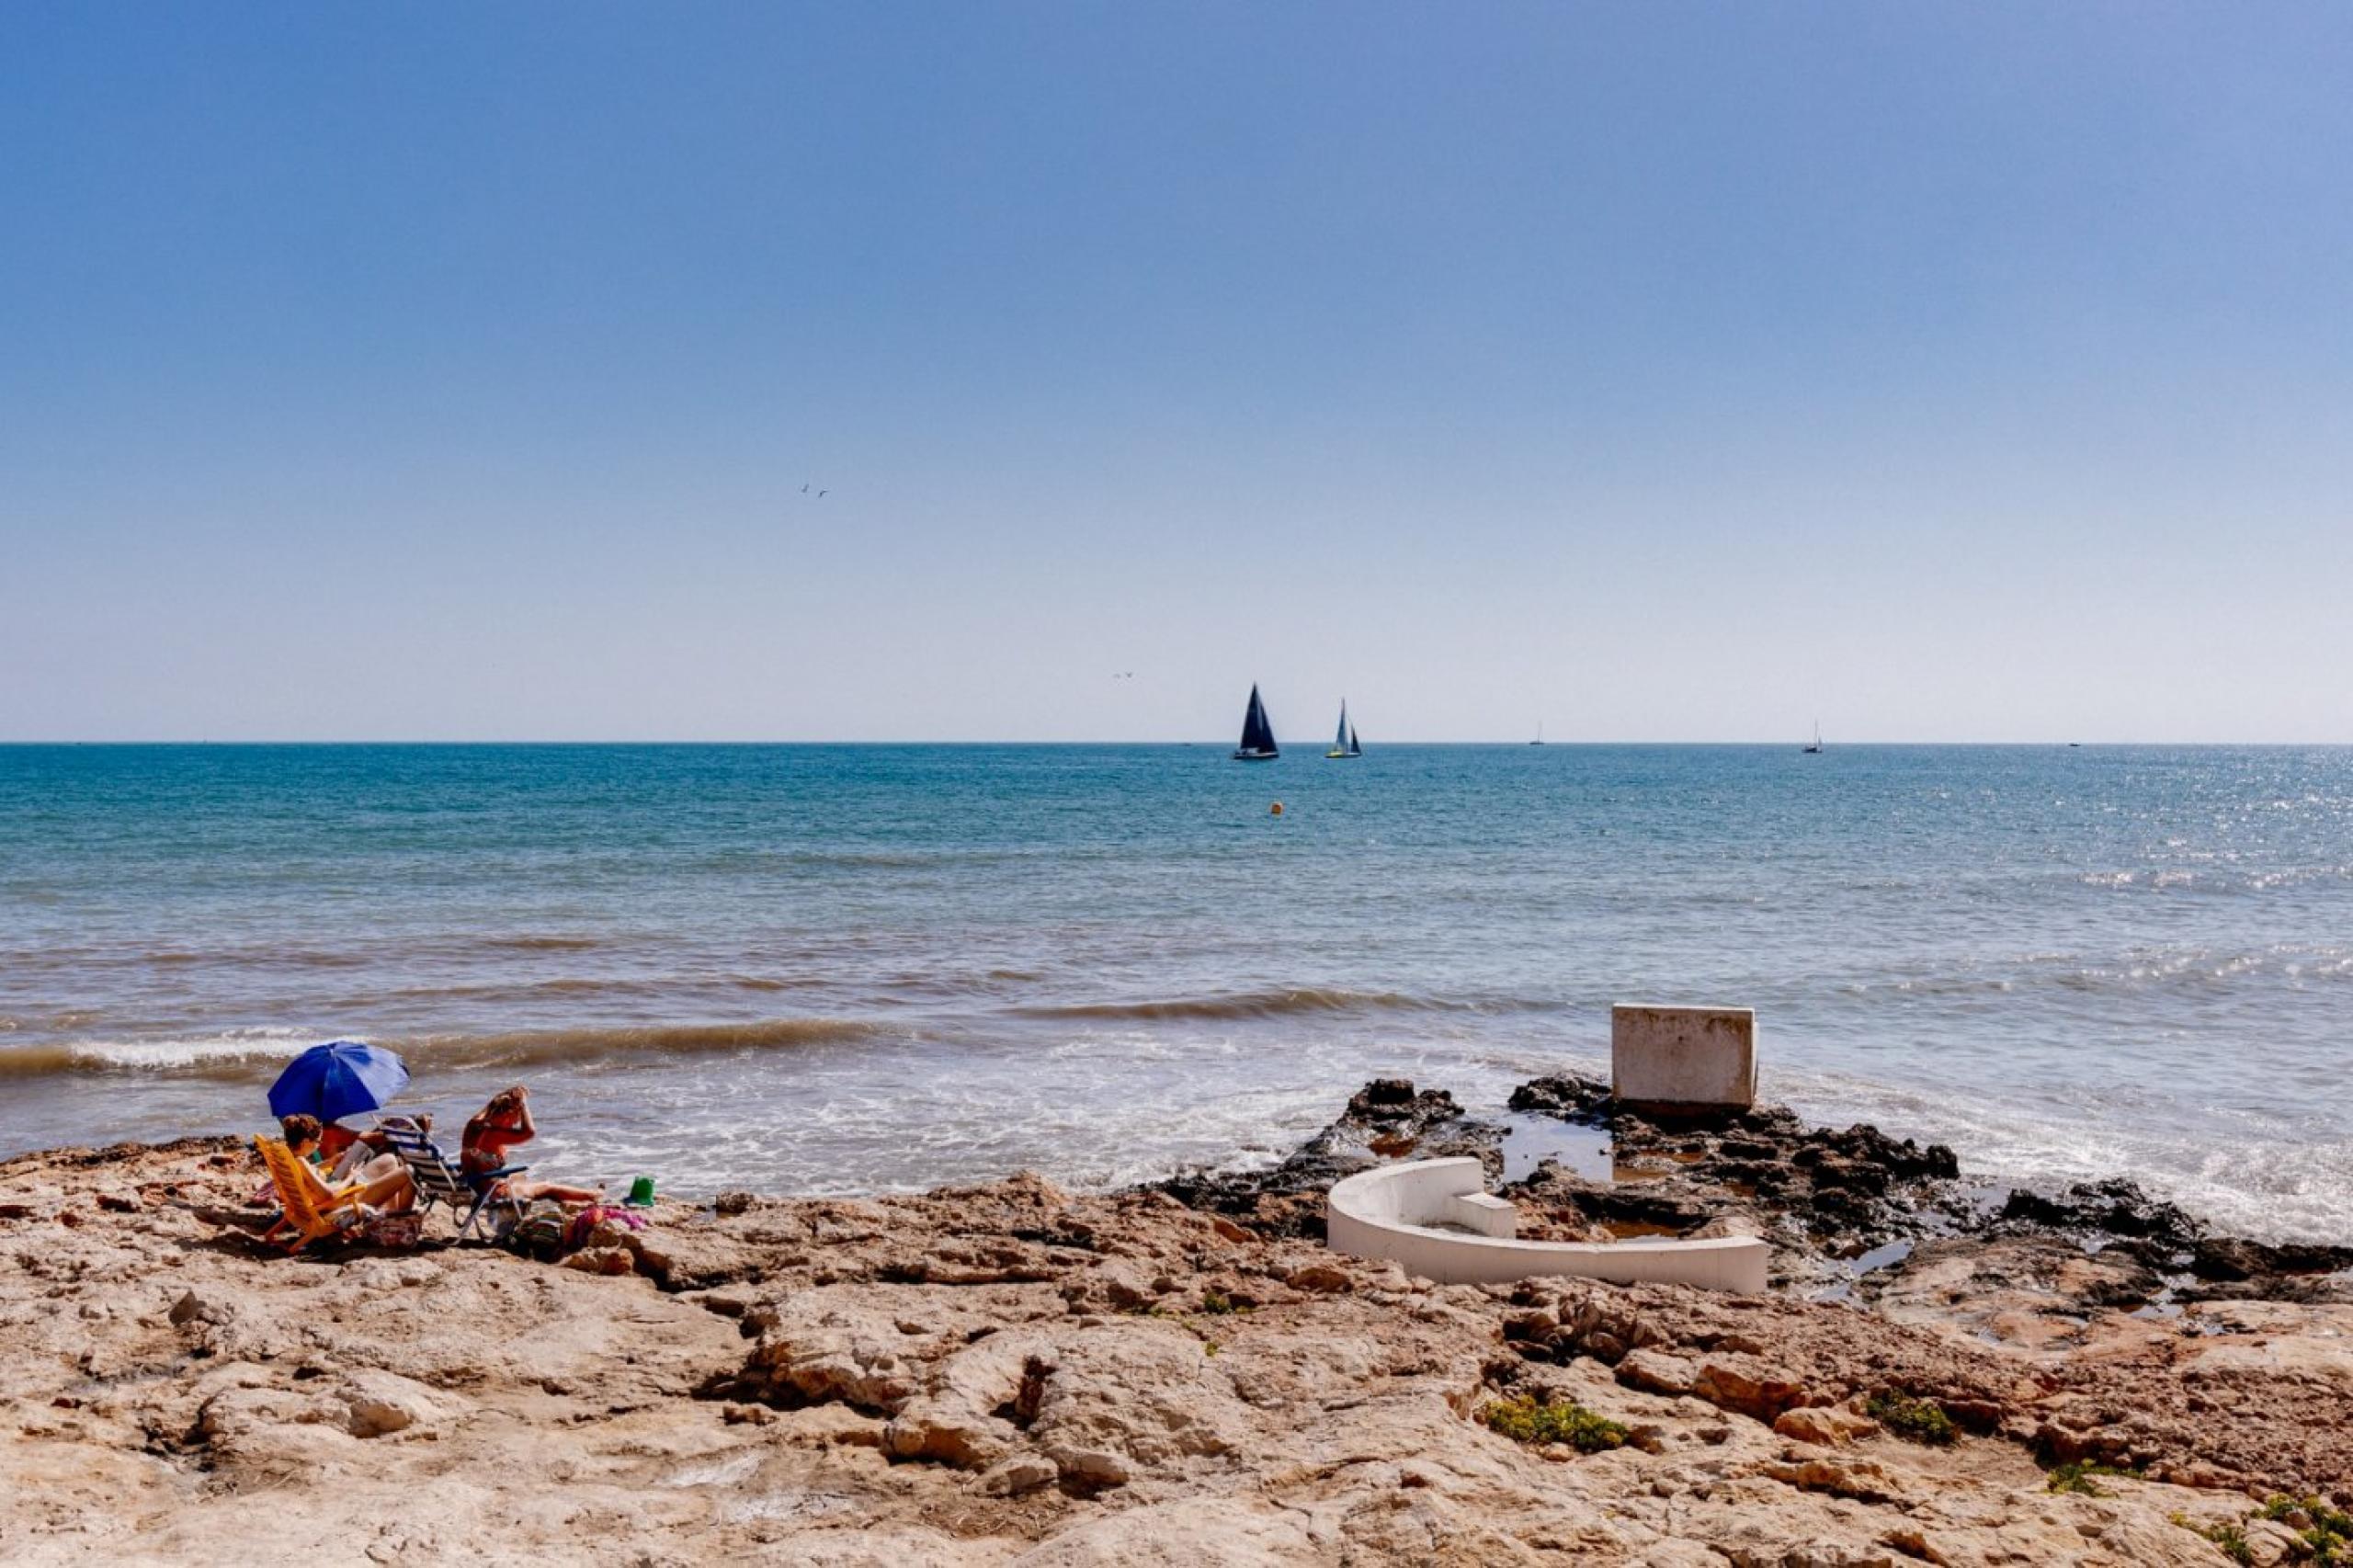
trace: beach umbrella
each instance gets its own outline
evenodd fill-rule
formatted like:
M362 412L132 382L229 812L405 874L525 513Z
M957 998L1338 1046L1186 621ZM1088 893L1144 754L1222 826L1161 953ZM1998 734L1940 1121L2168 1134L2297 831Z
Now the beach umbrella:
M326 1123L354 1112L379 1109L408 1084L409 1074L397 1052L358 1041L341 1040L313 1047L301 1053L283 1071L269 1091L269 1108L276 1117L307 1113Z

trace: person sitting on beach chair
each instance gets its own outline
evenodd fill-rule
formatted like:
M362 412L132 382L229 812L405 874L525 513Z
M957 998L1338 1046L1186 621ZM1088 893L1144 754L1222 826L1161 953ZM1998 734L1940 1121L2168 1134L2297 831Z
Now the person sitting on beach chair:
M488 1210L503 1210L509 1222L522 1218L524 1204L500 1191L506 1180L520 1175L528 1166L507 1166L465 1177L430 1137L431 1117L392 1116L381 1119L367 1136L382 1145L405 1165L419 1195L420 1214L427 1211L437 1202L448 1207L462 1241Z
M594 1203L602 1197L601 1189L537 1181L502 1175L511 1149L537 1136L524 1086L517 1085L495 1094L482 1111L469 1120L461 1136L460 1165L468 1181L480 1184L495 1199L528 1202L535 1199L551 1199L564 1204Z
M278 1221L264 1233L263 1240L283 1243L290 1252L383 1214L405 1210L413 1200L414 1187L404 1167L394 1177L372 1183L331 1187L297 1148L282 1139L257 1136L255 1141L268 1170L282 1210Z
M354 1170L347 1160L334 1175L321 1175L316 1164L324 1135L320 1122L313 1117L298 1114L281 1118L282 1146L310 1171L321 1190L335 1198L338 1209L348 1193L372 1215L405 1213L415 1207L415 1185L397 1154L372 1154ZM282 1206L285 1199L285 1185L273 1166L272 1176Z

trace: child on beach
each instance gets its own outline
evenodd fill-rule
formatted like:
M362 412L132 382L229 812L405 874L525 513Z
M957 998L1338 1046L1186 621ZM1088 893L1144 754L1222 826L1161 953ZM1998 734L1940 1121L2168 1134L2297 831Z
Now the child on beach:
M517 1085L497 1093L465 1126L461 1142L460 1168L470 1182L481 1182L506 1164L509 1151L537 1136L524 1086ZM601 1198L601 1189L508 1177L498 1180L493 1195L524 1202L543 1198L568 1204L594 1203Z

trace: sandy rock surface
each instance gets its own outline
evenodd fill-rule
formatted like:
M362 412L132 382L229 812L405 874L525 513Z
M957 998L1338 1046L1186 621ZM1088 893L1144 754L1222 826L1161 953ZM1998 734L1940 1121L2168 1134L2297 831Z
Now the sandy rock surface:
M646 1233L597 1246L629 1273L551 1267L449 1241L438 1220L421 1251L272 1257L230 1223L258 1178L245 1151L211 1142L29 1156L0 1165L0 1558L11 1562L245 1562L264 1550L332 1562L916 1564L1595 1563L1688 1568L1895 1564L2222 1564L2207 1528L2243 1524L2271 1492L2353 1494L2353 1308L2335 1300L2198 1300L2160 1319L2098 1303L2134 1297L2139 1264L2022 1233L1927 1245L1855 1302L1541 1280L1505 1288L1438 1287L1322 1250L1286 1199L1243 1217L1155 1192L1073 1198L1035 1178L873 1201L725 1199L720 1212L665 1203ZM1514 1441L1478 1418L1498 1400L1577 1403L1622 1425L1624 1444L1596 1452ZM1870 1413L1889 1394L1946 1413L1951 1442L1913 1442ZM2071 1458L2139 1471L2094 1479L2095 1494L2051 1490L2047 1465Z

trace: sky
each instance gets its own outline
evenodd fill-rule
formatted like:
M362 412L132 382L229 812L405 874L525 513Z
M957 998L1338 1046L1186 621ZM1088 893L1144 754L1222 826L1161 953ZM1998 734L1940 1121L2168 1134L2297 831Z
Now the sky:
M1487 4L188 5L31 2L0 7L0 739L1222 739L1259 681L1284 737L1324 737L1345 695L1369 744L1398 739L1673 740L1938 740L2353 741L2353 7L2317 4Z

